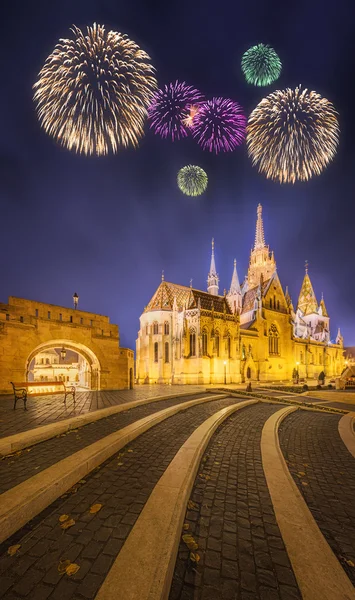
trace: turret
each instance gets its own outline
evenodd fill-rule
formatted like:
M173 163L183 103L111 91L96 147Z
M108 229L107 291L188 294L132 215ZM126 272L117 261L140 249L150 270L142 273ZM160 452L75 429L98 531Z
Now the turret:
M219 283L219 278L216 270L214 252L214 240L212 237L212 250L211 257L210 270L208 274L207 283L207 289L208 293L214 295L218 295Z
M276 265L273 253L270 253L269 247L266 245L265 240L262 213L262 207L260 202L257 208L257 216L255 238L254 247L251 251L248 272L248 285L250 289L258 285L260 281L260 277L262 274L264 281L266 281L271 278L276 269Z
M242 295L237 272L236 263L236 259L234 259L234 266L231 283L230 289L227 295L227 300L230 307L233 313L240 313L242 308Z

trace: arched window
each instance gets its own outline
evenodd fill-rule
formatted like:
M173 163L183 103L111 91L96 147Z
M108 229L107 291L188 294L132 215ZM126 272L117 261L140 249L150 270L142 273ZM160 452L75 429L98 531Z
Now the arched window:
M270 298L270 307L272 310L272 298Z
M242 359L244 360L246 357L246 349L244 344L243 343L242 350Z
M190 344L190 356L196 356L196 334L194 330L192 330L191 329L189 338Z
M154 322L153 327L153 333L154 335L158 334L158 323L156 322Z
M169 361L169 343L167 342L165 342L165 362L168 363Z
M147 324L145 332L147 336L148 334L149 336L149 328Z
M202 333L202 354L203 356L207 356L208 352L207 351L207 342L208 344L207 332L204 330Z
M281 309L280 308L280 303L278 299L277 301L277 310Z
M46 364L50 364L49 358L46 358Z
M227 353L229 359L231 356L231 339L229 335L228 334L227 341Z
M251 378L251 368L249 367L248 366L246 374L248 380L249 379Z
M155 342L154 345L154 362L158 362L158 342Z
M273 303L273 308L276 309L276 298L274 294Z
M219 333L216 333L215 336L215 344L216 356L219 357L220 353L220 338Z
M164 333L165 335L169 335L169 324L170 323L166 322L164 324Z
M278 355L280 354L279 345L279 334L277 328L275 324L272 324L269 330L269 354L272 355Z

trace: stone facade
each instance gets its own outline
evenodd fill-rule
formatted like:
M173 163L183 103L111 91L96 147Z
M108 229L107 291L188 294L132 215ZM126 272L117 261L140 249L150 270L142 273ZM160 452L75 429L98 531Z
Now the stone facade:
M7 393L13 390L9 381L20 382L27 381L31 362L37 354L52 348L63 348L76 352L88 362L90 373L88 387L93 390L116 389L125 389L133 386L134 354L132 350L120 347L118 326L109 322L109 317L96 314L14 297L10 297L7 304L0 304L0 393Z
M283 290L277 273L274 255L265 244L261 204L257 210L257 218L254 248L251 252L247 277L240 287L235 260L230 290L222 296L218 294L219 280L215 264L213 240L210 272L207 279L207 292L167 282L162 277L162 282L141 316L136 349L136 375L138 383L166 383L189 384L237 383L253 380L269 382L317 378L323 370L327 378L332 378L340 374L343 368L343 340L339 331L334 344L330 338L330 322L323 298L318 306L309 276L307 267L296 311L287 290Z

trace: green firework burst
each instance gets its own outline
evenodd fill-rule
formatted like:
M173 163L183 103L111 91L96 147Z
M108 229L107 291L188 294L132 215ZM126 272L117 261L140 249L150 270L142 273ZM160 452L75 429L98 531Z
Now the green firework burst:
M281 60L273 48L268 45L260 44L252 47L243 54L241 65L242 70L248 83L258 86L265 86L269 85L278 79L280 75L282 66Z
M185 194L191 196L197 196L202 194L207 188L208 178L206 173L203 169L198 166L192 165L188 165L179 170L177 177L177 181L179 189Z

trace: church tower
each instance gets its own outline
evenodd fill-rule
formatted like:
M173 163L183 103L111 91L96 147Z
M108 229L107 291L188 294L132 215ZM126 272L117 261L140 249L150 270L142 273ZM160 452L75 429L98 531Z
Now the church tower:
M212 249L210 269L207 280L207 289L208 293L214 295L218 295L219 283L219 278L216 270L214 252L214 240L212 237Z
M232 276L231 284L230 289L227 295L227 300L230 307L233 313L240 313L242 309L242 295L238 277L236 265L236 259L234 259L234 268Z
M271 254L268 246L266 245L265 241L262 214L262 207L260 202L257 208L257 217L255 239L254 247L251 252L250 256L248 272L248 288L250 289L260 284L260 276L262 275L264 281L269 280L276 270L276 265L273 252Z
M308 263L306 260L305 269L305 273L298 300L297 308L302 311L302 317L310 314L318 313L318 304L308 272Z

